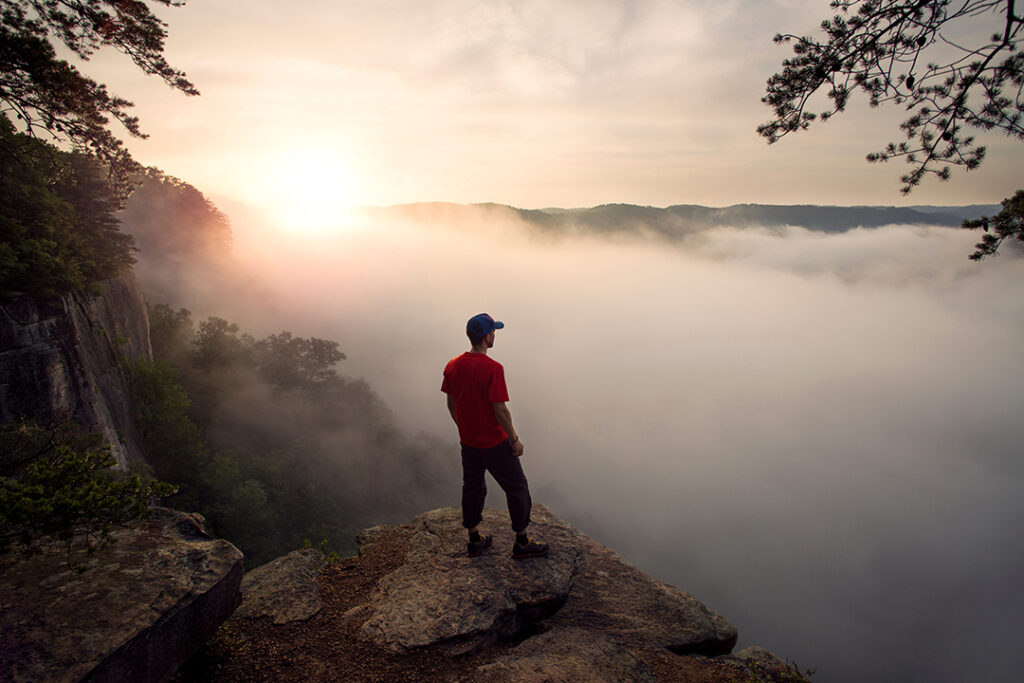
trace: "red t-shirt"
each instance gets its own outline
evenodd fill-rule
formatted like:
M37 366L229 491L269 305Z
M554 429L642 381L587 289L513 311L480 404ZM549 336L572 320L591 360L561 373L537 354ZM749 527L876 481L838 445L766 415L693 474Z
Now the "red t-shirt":
M441 390L455 398L455 416L461 442L465 445L476 448L491 448L509 437L495 419L492 403L509 401L502 365L482 353L467 352L454 358L446 365Z

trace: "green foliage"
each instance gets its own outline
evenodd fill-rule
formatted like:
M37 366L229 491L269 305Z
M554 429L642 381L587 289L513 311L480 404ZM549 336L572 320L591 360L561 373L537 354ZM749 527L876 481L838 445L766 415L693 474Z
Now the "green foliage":
M174 486L109 470L115 463L110 447L96 434L84 435L23 422L0 427L0 550L7 551L14 542L29 551L42 537L54 537L66 543L69 550L75 537L82 537L91 548L90 540L96 540L100 548L112 540L112 525L148 516L149 498L169 495L175 491Z
M69 141L75 148L88 151L110 169L120 203L130 192L130 176L138 167L122 144L108 129L109 118L116 119L132 136L143 137L137 117L128 114L131 102L108 93L106 87L82 75L76 67L58 57L53 45L58 42L85 61L101 48L111 46L129 56L144 73L156 75L171 87L189 95L199 94L182 72L173 69L164 58L165 24L154 15L144 1L98 0L0 0L0 110L33 137L44 133L56 139ZM176 0L151 0L166 7L185 4Z
M326 564L332 564L340 560L341 558L339 554L330 548L330 544L328 539L325 538L320 541L317 548L324 556ZM313 543L308 538L303 540L301 549L308 549L313 548Z
M166 362L141 359L127 362L126 367L130 378L137 421L150 450L150 459L157 477L182 484L183 494L191 492L191 481L195 472L202 470L210 460L210 455L203 442L198 429L188 415L191 400L179 382L178 371Z
M165 304L159 304L149 308L150 337L154 358L162 359L173 365L181 365L195 331L191 319L191 313L186 308L175 311Z
M793 45L793 56L783 61L782 70L769 78L763 102L774 109L775 117L757 129L770 143L844 110L851 95L858 90L867 93L871 107L887 104L904 106L910 114L900 127L907 141L889 144L881 151L868 155L868 161L882 161L902 156L913 169L901 177L902 193L909 193L927 173L948 180L951 164L973 170L984 160L985 148L977 145L967 130L997 130L1016 140L1024 140L1024 51L1018 46L1024 19L1014 13L1014 0L965 0L834 0L831 6L840 12L822 23L823 39L784 34L775 35L775 43ZM991 28L990 38L972 44L959 42L964 30L974 30L985 21ZM811 96L824 89L831 107L817 114L809 110Z
M0 190L0 292L23 291L45 299L85 288L93 282L111 277L134 263L132 237L119 231L119 223L115 216L117 202L102 171L94 160L80 153L61 152L52 146L16 133L9 122L0 117Z
M196 259L211 255L223 257L228 253L231 239L230 220L203 193L190 184L154 168L148 168L134 179L139 183L126 204L121 218L127 230L133 234L144 258L148 254L160 257L165 266L168 260Z
M371 524L400 519L446 501L451 486L458 481L457 459L442 453L446 445L425 437L410 440L402 435L388 409L363 381L340 377L335 366L344 356L333 341L295 337L287 331L257 340L226 320L212 317L193 326L189 312L158 305L150 309L151 333L156 362L142 361L130 365L134 400L156 474L180 486L178 504L203 513L214 531L240 546L252 567L292 550L308 538L325 539L331 549L353 550L354 531Z
M992 218L985 216L976 220L965 220L962 227L966 229L983 229L982 241L975 245L976 251L968 257L972 260L979 261L988 256L996 256L1003 241L1009 238L1014 238L1018 241L1024 242L1024 190L1018 190L1012 197L1002 201L1003 210Z

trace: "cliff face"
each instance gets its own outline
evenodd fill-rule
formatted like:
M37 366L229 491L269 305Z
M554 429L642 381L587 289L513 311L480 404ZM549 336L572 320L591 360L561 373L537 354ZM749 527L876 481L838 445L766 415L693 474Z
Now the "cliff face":
M7 422L25 418L44 423L72 420L88 430L101 433L114 445L113 452L120 470L145 461L141 436L132 417L127 381L121 360L152 357L144 298L132 274L101 282L99 295L76 293L48 303L40 303L25 295L0 305L0 420Z

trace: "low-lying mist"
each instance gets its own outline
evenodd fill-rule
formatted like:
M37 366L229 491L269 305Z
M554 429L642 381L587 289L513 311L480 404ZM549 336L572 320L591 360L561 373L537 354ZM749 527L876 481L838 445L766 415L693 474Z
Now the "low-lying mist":
M366 379L409 431L425 431L457 441L439 386L444 362L466 349L464 321L482 310L505 322L491 354L506 367L513 418L525 444L524 466L536 499L649 572L693 594L739 627L740 647L757 643L818 672L820 681L920 681L1011 680L1020 668L1011 655L1021 634L1024 514L1021 405L1024 259L1008 256L976 264L966 260L977 235L955 229L896 226L831 233L715 228L672 245L650 237L602 239L581 234L551 237L483 210L476 222L353 217L347 227L331 235L276 231L239 207L221 205L233 218L236 257L261 282L252 297L172 303L237 321L257 335L288 329L298 335L334 339L347 356L339 371ZM502 507L501 493L492 485L489 505Z

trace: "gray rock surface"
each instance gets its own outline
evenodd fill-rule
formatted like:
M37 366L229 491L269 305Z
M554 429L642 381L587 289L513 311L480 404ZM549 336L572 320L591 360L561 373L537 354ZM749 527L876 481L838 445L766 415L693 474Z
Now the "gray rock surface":
M492 664L480 667L478 671L486 676L486 680L496 683L576 683L582 681L597 683L618 683L624 681L643 683L653 683L657 680L647 666L610 636L597 631L570 627L549 631L525 641L513 650L511 654Z
M16 297L0 306L0 421L9 422L25 417L43 423L73 420L88 430L101 433L113 444L113 453L120 469L144 463L144 451L140 433L134 422L122 360L152 357L145 301L134 277L130 274L99 283L101 294L76 293L52 302L38 302L27 296Z
M799 673L791 665L768 650L759 646L749 646L722 659L732 660L748 668L763 672L784 673L790 672L795 674Z
M546 557L515 561L509 556L514 536L509 528L507 515L495 510L485 510L484 526L495 535L495 545L478 558L467 558L465 531L461 526L461 512L453 507L424 513L413 520L409 551L402 566L384 578L369 605L349 617L364 620L359 633L363 639L386 646L395 651L438 644L460 652L517 632L524 624L544 618L555 612L565 602L584 554L572 543L572 530L538 505L531 531L556 546L559 550ZM361 539L372 542L373 533L361 535Z
M242 602L234 616L240 618L271 617L275 624L306 620L318 613L322 606L318 580L318 572L324 561L324 554L316 549L309 548L295 551L245 573L241 582Z
M517 561L510 557L513 538L505 511L486 509L482 529L495 535L495 545L477 559L465 556L465 535L459 510L450 507L425 513L412 521L409 549L402 565L379 581L377 592L367 604L349 611L345 618L358 621L360 638L399 651L436 645L458 654L500 638L540 631L487 670L512 680L644 680L650 673L634 650L653 648L680 654L718 655L730 652L736 641L736 628L688 594L645 574L538 504L534 509L530 534L552 545L548 556ZM358 539L368 547L382 531L371 528ZM603 679L595 676L601 671L622 673Z
M12 681L168 681L182 663L233 613L240 600L239 588L242 576L242 554L231 543L207 535L202 517L158 507L151 519L135 522L116 532L117 542L91 556L81 549L72 552L71 565L90 567L82 573L69 568L62 544L45 545L42 554L26 559L14 554L0 556L0 637L4 661L0 679Z
M583 626L614 633L619 641L632 646L656 646L680 654L722 655L732 651L738 636L736 628L691 595L649 575L621 559L615 552L580 532L576 532L576 541L585 552L586 559L577 578L570 600L549 622L552 628L562 625Z

